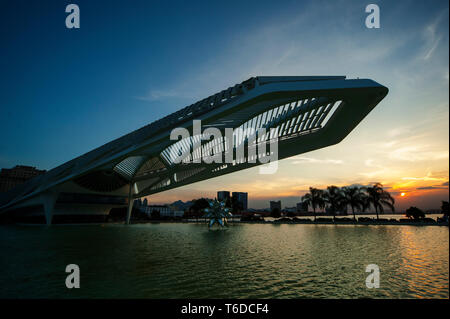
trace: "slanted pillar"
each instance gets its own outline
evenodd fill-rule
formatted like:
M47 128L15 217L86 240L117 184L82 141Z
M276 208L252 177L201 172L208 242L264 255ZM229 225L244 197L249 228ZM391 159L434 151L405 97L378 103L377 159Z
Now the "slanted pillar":
M46 222L47 225L51 225L55 203L58 196L58 193L51 191L49 191L42 194L42 202L44 207L44 211Z
M126 218L126 222L124 223L129 224L130 222L131 214L134 202L133 193L133 188L134 182L131 182L130 185L129 189L128 202L128 206Z

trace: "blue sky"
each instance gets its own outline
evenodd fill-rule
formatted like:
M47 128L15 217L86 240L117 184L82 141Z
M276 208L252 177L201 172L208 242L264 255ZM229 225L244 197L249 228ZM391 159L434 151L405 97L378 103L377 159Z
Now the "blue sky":
M373 79L390 88L390 94L341 144L280 162L280 173L269 182L254 169L186 187L154 197L158 201L213 195L216 188L227 187L235 191L249 191L250 205L266 208L268 198L281 199L288 205L293 205L308 186L379 181L412 194L420 187L436 187L448 181L448 117L449 53L448 40L449 14L447 1L226 1L132 1L75 1L2 1L0 7L1 58L0 63L0 168L23 164L49 169L205 97L256 75L341 75ZM366 29L364 22L367 15L364 9L368 3L378 3L381 13L381 29ZM81 13L81 29L65 28L65 6L70 3L78 3ZM427 193L433 200L449 194L447 189Z

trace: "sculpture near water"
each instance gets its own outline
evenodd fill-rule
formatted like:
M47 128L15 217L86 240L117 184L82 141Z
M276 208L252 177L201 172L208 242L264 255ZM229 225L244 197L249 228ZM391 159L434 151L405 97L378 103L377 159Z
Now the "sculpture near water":
M219 227L223 228L224 227L228 227L228 218L232 218L231 209L226 207L225 206L225 202L220 202L216 200L209 200L209 208L204 209L206 219L207 218L209 218L209 222L208 224L209 228L213 227L216 223Z

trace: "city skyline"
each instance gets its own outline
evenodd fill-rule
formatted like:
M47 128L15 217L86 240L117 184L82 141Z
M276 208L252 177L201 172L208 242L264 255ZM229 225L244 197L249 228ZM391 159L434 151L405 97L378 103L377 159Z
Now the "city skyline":
M164 4L154 5L138 2L134 8L122 8L120 4L108 6L104 15L94 15L102 4L79 1L83 16L81 29L74 32L64 29L58 8L42 8L43 4L28 4L37 10L27 12L23 23L6 17L1 20L13 34L20 34L15 38L7 37L2 65L5 75L1 97L4 102L0 112L2 135L0 142L0 166L29 165L48 170L128 132L151 122L236 82L236 78L244 80L253 75L320 75L324 74L371 78L388 86L391 92L344 141L337 145L280 161L277 174L271 177L259 175L257 167L148 197L150 203L163 203L210 196L222 188L249 192L249 207L264 208L270 200L279 200L292 207L310 186L324 188L328 185L339 186L380 182L394 195L399 211L413 205L423 209L439 208L441 200L448 200L448 118L448 2L439 1L431 8L422 3L380 1L381 27L378 31L364 27L364 2L329 2L311 1L300 4L290 3L282 7L266 2L259 3L261 10L248 18L253 6L247 3L240 5L242 12L229 12L225 5L215 4L217 16L206 16L202 22L189 17L189 11L201 10L201 5L195 4L176 13ZM43 12L42 18L35 21L33 12ZM94 40L97 46L95 52L88 51ZM19 82L17 71L27 75ZM165 28L164 37L158 35L159 28ZM177 27L170 25L169 20L178 20ZM123 18L124 9L133 19ZM159 18L161 12L165 13L166 19ZM320 17L321 25L313 24ZM44 29L54 32L43 34ZM322 45L328 41L327 50Z
M301 197L306 194L310 190L303 190L300 196L278 197L269 198L271 197L253 199L249 196L248 202L254 204L248 204L248 209L255 209L259 210L266 209L270 209L270 202L276 201L281 201L281 205L282 209L295 207L302 201ZM186 197L185 199L169 196L163 193L152 195L152 202L148 201L148 205L170 205L177 201L190 202L197 199L204 198L214 199L218 196L213 195L214 191L210 191L211 195L205 195L202 193L196 193L198 196L190 198ZM441 211L442 200L443 201L449 200L444 197L440 200L441 193L437 193L436 196L435 206L427 207L423 205L417 205L417 202L413 204L408 204L408 201L404 201L400 207L396 201L395 205L396 209L395 213L403 213L408 208L415 205L426 211ZM351 186L370 186L366 185L352 184L354 185L344 185L338 187ZM156 198L159 194L164 195L160 201ZM405 195L398 194L395 192L395 197L404 197ZM374 212L373 207L364 212ZM392 212L388 209L384 213L389 214ZM150 196L148 197L142 197L149 200ZM177 192L174 190L170 190L169 192ZM389 192L389 187L387 187L387 191ZM317 211L325 211L320 209ZM325 191L326 187L323 188Z

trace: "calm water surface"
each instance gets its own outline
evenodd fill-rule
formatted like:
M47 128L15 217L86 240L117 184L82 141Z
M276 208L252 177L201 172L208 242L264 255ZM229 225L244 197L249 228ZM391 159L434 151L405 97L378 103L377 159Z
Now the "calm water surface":
M449 227L423 226L299 225L245 224L232 226L226 231L208 231L206 224L160 224L140 224L127 226L116 224L72 226L0 226L0 298L258 298L449 298ZM81 272L81 288L68 290L65 286L65 266L72 263L79 265ZM365 285L365 266L374 263L380 267L381 281L379 289L367 289Z

